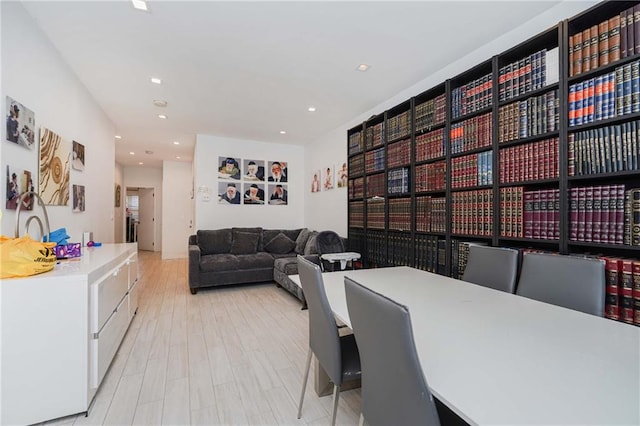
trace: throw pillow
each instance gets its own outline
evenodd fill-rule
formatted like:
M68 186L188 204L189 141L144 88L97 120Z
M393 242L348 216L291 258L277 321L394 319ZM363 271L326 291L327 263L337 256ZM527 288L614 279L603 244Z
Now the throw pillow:
M255 254L257 251L258 242L260 235L255 233L241 232L233 231L233 240L230 252L235 255L250 254Z
M304 251L304 255L307 255L318 254L316 246L316 240L318 233L317 231L312 231L307 241Z
M296 244L295 251L298 254L304 254L304 250L306 246L307 241L311 233L311 232L308 228L303 228L299 234L296 240Z
M282 233L279 234L268 242L265 246L265 250L270 253L279 254L285 254L290 252L294 250L296 246L296 242L295 242L288 237Z
M229 253L232 245L232 234L231 229L221 229L217 230L197 230L197 241L203 255Z

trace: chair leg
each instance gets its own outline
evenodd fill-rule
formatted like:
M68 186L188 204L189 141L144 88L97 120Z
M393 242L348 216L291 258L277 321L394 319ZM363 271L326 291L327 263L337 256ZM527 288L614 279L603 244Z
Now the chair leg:
M358 426L364 426L365 424L365 420L363 414L364 413L361 413L359 419L359 421Z
M340 386L334 384L333 401L333 408L331 425L334 426L336 422L338 404L338 400L340 391Z
M312 351L309 347L307 358L305 372L304 374L302 387L299 404L299 408L297 418L300 419L302 410L303 401L307 384L310 368L312 355Z

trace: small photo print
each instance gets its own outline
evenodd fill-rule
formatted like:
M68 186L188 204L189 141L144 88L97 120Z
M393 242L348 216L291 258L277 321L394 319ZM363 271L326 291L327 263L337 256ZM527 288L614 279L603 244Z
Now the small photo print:
M85 166L85 146L75 141L73 141L72 146L72 168L79 171L83 171Z
M320 179L321 173L320 175L320 170L315 170L313 173L311 187L311 192L313 193L320 192L321 184Z
M337 187L340 188L346 188L348 184L348 167L346 162L341 163L343 164L338 163L335 167L336 173L336 179Z
M257 182L265 180L265 160L258 160L244 159L242 165L243 165L242 170L244 171L243 178L246 181L255 181Z
M73 212L85 212L85 185L76 185L72 185L73 201Z
M269 176L268 179L269 182L288 182L288 177L287 162L283 161L268 161Z
M218 204L234 204L238 205L241 203L240 184L232 182L218 182Z
M269 204L274 205L288 205L288 185L284 184L269 184L268 186L269 200Z
M333 182L334 177L333 166L329 166L325 168L324 168L322 172L322 190L325 191L330 190L334 188L334 180Z
M22 193L35 190L31 172L29 171L13 168L7 165L6 174L7 172L7 190L6 209L14 210L17 209L19 197ZM34 197L31 195L23 198L22 203L21 210L33 210L34 201Z
M218 175L219 179L232 180L240 180L241 176L240 161L233 157L224 157L220 156L218 162Z
M19 102L8 96L6 98L6 140L22 146L28 149L33 149L35 145L35 113Z
M265 184L245 183L244 185L243 204L248 205L257 205L265 203L265 190L264 192Z

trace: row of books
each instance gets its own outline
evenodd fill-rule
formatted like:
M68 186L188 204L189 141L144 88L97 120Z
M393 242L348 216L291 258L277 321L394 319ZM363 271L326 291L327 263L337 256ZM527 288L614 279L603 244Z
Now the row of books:
M446 187L446 161L438 161L438 162L416 166L415 171L415 191L416 193L428 191L445 191Z
M446 226L448 221L448 217L446 214L446 198L442 197L421 196L416 198L416 232L438 232L442 233L446 232Z
M395 140L395 139L409 135L411 131L411 111L409 110L388 119L386 124L387 136L387 141Z
M389 200L388 212L389 216L389 223L388 230L405 231L411 231L412 227L411 220L411 198L401 198Z
M367 228L372 229L385 229L386 216L385 215L385 203L384 199L369 199L366 206L367 210Z
M627 57L640 53L640 7L636 5L599 23L574 34L569 37L569 76L578 75Z
M492 105L492 75L488 74L459 87L453 89L451 95L451 104L452 118L456 119L488 107Z
M491 146L492 142L492 114L489 113L471 118L451 125L450 134L450 142L451 154L461 153L478 148Z
M451 214L452 234L463 235L488 236L493 235L493 209L492 190L480 190L456 192L452 193L451 198Z
M401 166L410 164L411 160L411 139L406 139L401 141L393 143L388 145L387 156L387 164L388 168Z
M410 188L410 172L408 167L402 167L404 168L393 169L388 172L387 185L387 194L404 194L409 192Z
M560 194L559 189L550 189L527 191L521 186L516 187L500 188L500 235L505 237L552 240L558 240L560 236L560 228L559 224L560 214Z
M350 156L359 153L363 151L364 143L362 134L361 130L353 133L349 135L348 140L348 155Z
M370 173L384 170L386 161L385 150L384 146L375 150L369 151L365 153L365 172Z
M505 101L513 98L542 88L555 83L559 82L559 48L556 47L549 50L543 49L500 68L498 81L499 85L499 101Z
M472 245L486 245L486 243L480 242L472 242L456 239L451 239L451 259L452 263L451 272L451 277L458 279L462 278L468 261L469 247Z
M350 228L364 228L364 201L349 201L349 207L348 224Z
M601 259L605 262L606 280L605 303L605 317L623 322L640 326L640 260L635 259L621 258L602 256Z
M423 134L415 138L416 144L416 162L424 161L445 156L445 152L444 129L439 129L434 131Z
M365 231L362 229L357 229L349 228L348 233L347 245L346 247L347 251L359 253L364 253L365 245ZM362 263L364 259L360 258L362 259L355 265L362 267Z
M419 132L444 123L446 116L446 94L443 93L435 98L424 102L415 107L415 131Z
M363 198L364 194L364 177L359 177L354 179L349 179L348 184L348 192L350 200L355 199L359 199Z
M359 176L364 174L364 170L365 160L363 156L355 156L349 158L349 175L352 177Z
M635 61L617 68L613 71L569 86L568 100L569 104L569 126L571 127L620 116L640 112L640 61Z
M613 244L625 244L625 215L631 215L631 206L625 210L625 196L630 196L632 191L626 191L625 185L601 185L599 186L575 187L570 189L570 216L569 239L573 241L580 241ZM630 228L627 233L631 235Z
M534 136L556 131L559 129L559 104L558 89L547 92L539 96L534 96L521 101L512 103L499 108L498 133L498 142L502 143Z
M366 176L366 196L367 198L379 196L381 197L385 195L385 177L384 173L379 173L375 174Z
M386 262L387 245L386 236L384 231L367 231L366 236L366 248L367 260L370 265L374 267L378 265L385 266Z
M568 134L568 176L576 176L615 172L640 170L640 143L638 139L640 135L640 120L617 125L609 126Z
M384 122L381 122L371 127L367 127L365 131L365 143L366 149L370 149L379 146L383 144L383 140Z
M446 241L437 236L429 235L416 235L415 240L415 267L419 269L434 273L439 273L444 274L444 267L446 260L445 256L439 256L440 251L446 246Z
M451 182L452 188L465 188L492 184L493 150L483 152L454 158L451 159Z
M404 233L398 233L388 232L387 257L386 265L393 266L412 266L413 260L412 261L413 240L410 234Z
M558 145L559 139L555 138L499 149L499 183L510 183L552 179L557 179L559 176L559 149Z

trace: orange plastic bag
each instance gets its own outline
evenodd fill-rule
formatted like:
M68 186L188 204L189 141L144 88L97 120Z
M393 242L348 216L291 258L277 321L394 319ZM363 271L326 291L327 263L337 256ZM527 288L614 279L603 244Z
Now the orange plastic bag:
M17 238L11 238L4 236L0 236L0 279L19 277L25 277L49 271L53 269L57 260L53 248L57 244L54 242L41 242L33 240L29 235Z

